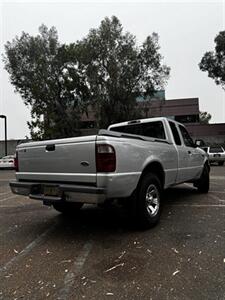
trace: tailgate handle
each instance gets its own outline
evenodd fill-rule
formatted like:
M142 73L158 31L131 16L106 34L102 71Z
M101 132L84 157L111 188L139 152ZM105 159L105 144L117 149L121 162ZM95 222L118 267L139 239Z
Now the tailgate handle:
M45 149L47 150L45 151L55 151L55 144L49 144L51 145L47 145Z

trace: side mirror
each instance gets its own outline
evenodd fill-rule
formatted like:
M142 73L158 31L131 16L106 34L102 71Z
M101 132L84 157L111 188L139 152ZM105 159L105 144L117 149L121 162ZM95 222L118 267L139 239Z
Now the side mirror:
M195 140L195 143L194 143L196 147L200 147L205 146L205 142L203 140L199 139L200 140Z

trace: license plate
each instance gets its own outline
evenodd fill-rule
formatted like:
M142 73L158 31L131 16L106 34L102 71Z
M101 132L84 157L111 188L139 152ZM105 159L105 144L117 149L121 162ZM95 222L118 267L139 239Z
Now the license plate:
M56 186L44 186L44 195L47 196L55 196L59 197L61 193L60 192L59 188Z
M214 157L220 157L222 155L218 154L214 154Z

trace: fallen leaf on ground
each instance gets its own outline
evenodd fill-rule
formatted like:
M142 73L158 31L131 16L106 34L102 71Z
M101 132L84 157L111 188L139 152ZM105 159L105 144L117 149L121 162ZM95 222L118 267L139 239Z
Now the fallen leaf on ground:
M173 251L178 254L179 252L176 248L172 248Z
M124 266L124 263L119 263L121 264L118 264L104 271L104 273L106 273L115 269L115 268Z
M172 274L174 276L181 271L177 270Z

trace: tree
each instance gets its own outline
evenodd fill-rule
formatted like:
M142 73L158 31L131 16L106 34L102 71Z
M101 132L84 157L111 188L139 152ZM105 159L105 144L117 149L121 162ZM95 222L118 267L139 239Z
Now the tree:
M217 85L221 85L224 90L225 90L225 31L221 31L216 37L214 40L216 45L215 47L215 51L206 52L203 57L199 65L200 69L203 71L207 71L210 78L214 79Z
M10 75L11 82L15 88L16 92L19 92L23 99L25 104L31 108L31 114L32 120L28 124L33 139L48 138L58 138L72 136L78 134L78 123L84 104L89 97L89 91L85 82L85 77L80 70L75 56L70 56L70 48L59 44L57 32L55 28L48 29L44 24L39 29L39 34L35 37L23 32L21 37L17 37L5 45L6 54L4 58L5 68Z
M169 67L162 65L162 57L159 51L158 35L155 33L147 37L143 44L139 47L134 36L128 32L124 33L123 28L118 18L114 16L111 18L105 18L97 29L91 29L88 35L75 46L79 48L79 60L85 70L92 96L93 103L97 108L97 117L100 127L106 127L112 123L119 122L141 116L141 112L138 112L136 108L136 97L141 96L145 97L153 94L155 90L162 88L167 81L170 71Z
M138 48L135 37L131 34L123 32L123 28L120 22L115 16L110 19L106 17L97 29L92 29L85 39L67 45L59 43L56 29L53 27L49 29L43 24L39 29L39 34L35 37L23 32L21 37L17 37L5 45L6 54L4 58L5 68L9 73L11 82L15 88L16 92L20 93L26 105L30 107L32 120L28 124L33 139L46 138L59 138L77 135L79 131L79 121L82 113L87 112L90 105L95 107L99 127L106 127L112 123L139 117L143 114L136 109L136 96L149 97L154 91L163 87L169 76L170 68L162 64L162 57L159 51L158 35L154 33L146 38L143 44Z
M206 112L200 112L199 117L199 119L200 123L204 124L208 124L211 119L212 116L210 116L212 115Z

